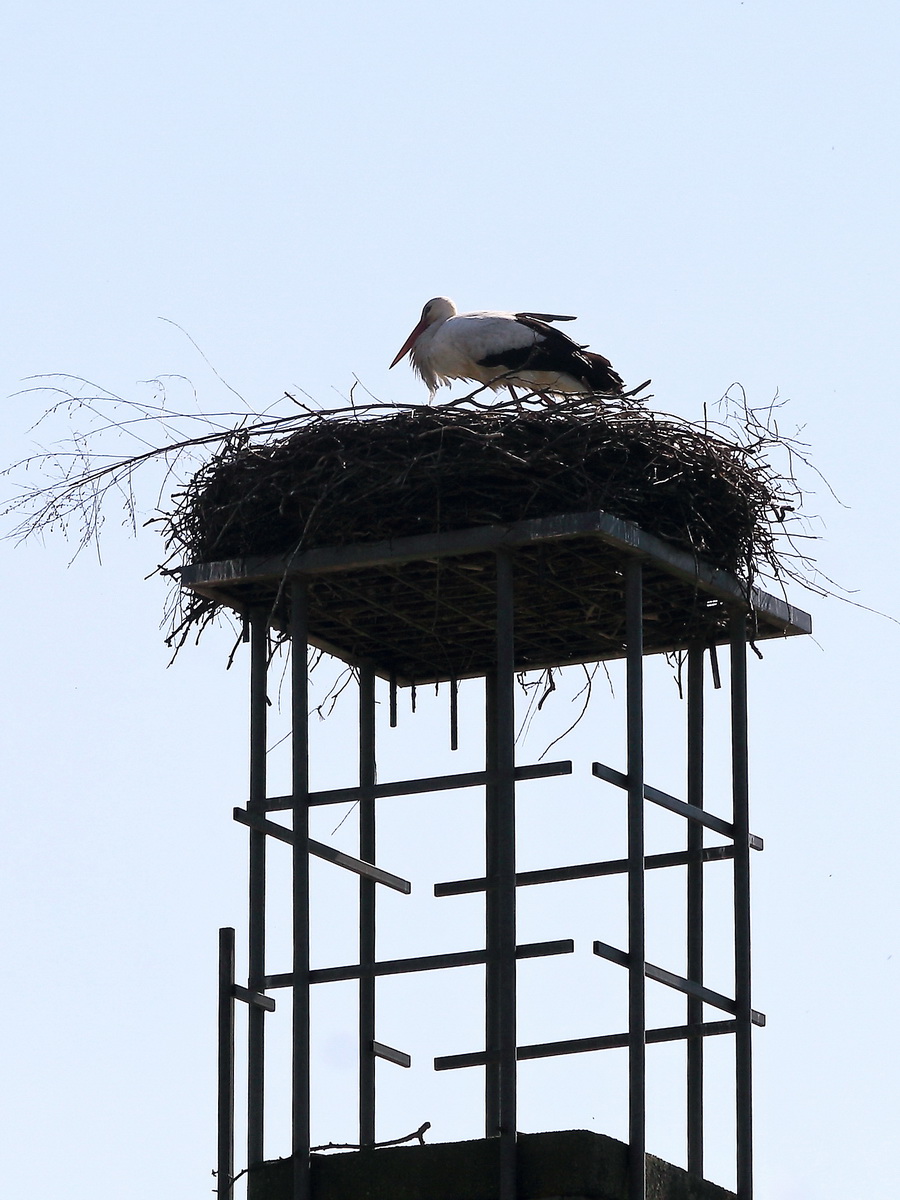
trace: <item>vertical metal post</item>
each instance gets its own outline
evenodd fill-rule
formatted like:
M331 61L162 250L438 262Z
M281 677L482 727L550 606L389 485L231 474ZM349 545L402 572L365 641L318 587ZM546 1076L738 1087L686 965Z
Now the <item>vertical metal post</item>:
M731 694L734 855L734 909L736 1032L736 1090L737 1192L738 1200L752 1200L753 1185L752 1168L751 923L750 896L749 793L748 720L746 652L747 621L744 611L734 610L731 619Z
M516 1200L517 1085L516 868L514 667L514 600L513 561L510 553L501 550L496 557L496 606L495 765L497 780L493 797L496 808L495 835L495 867L498 1010L500 1171L500 1200Z
M485 790L485 937L486 955L485 978L485 1047L487 1058L485 1070L485 1138L498 1136L500 1129L500 1100L498 942L498 896L496 884L497 835L497 818L496 783L488 783ZM497 671L493 670L485 675L485 769L492 774L497 770Z
M293 841L292 846L292 1063L291 1082L292 1104L292 1200L310 1200L310 1076L309 893L309 775L307 594L304 580L294 579L291 585L291 640L292 800Z
M633 558L627 563L625 571L626 644L626 723L628 778L628 939L629 949L628 1026L629 1074L629 1200L645 1200L646 1086L645 944L643 722L643 638L642 567L640 560Z
M687 715L687 802L698 808L704 807L704 647L694 643L688 650ZM702 984L704 967L704 919L703 828L698 821L687 821L687 978L695 983ZM704 1091L704 1042L702 1036L687 1037L687 1170L699 1178L704 1176L704 1130L703 1113ZM689 1026L699 1025L703 1018L703 1003L695 997L687 997L687 1022Z
M374 970L376 947L376 885L373 880L361 878L359 884L359 960L362 971L359 982L359 1141L361 1146L371 1146L375 1143L376 1113L375 1075L376 1063L374 1050L376 985ZM366 792L376 783L375 716L375 675L371 664L363 664L359 671L359 779L361 794L359 809L359 855L362 860L374 864L376 860L376 803L372 794Z
M452 677L449 684L450 690L450 747L452 751L458 750L458 680Z
M267 610L254 610L251 617L250 770L249 811L261 814L265 812L266 784L267 696L267 675L269 642ZM249 836L249 924L248 983L251 990L260 991L264 988L265 960L266 882L266 834L251 828ZM264 1159L264 1091L265 1009L252 1003L248 1008L248 1114L247 1129L248 1165L252 1167Z
M234 1098L235 1018L234 980L235 960L235 930L231 928L219 928L218 1026L218 1112L217 1181L216 1194L224 1199L230 1197L234 1173Z

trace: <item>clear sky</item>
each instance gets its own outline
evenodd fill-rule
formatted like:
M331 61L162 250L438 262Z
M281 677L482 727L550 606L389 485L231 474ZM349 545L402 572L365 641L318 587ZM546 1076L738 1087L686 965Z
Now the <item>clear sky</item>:
M227 382L258 408L299 387L327 406L339 406L356 376L382 400L425 400L407 365L386 369L429 296L448 293L460 306L578 313L577 332L634 384L652 376L655 407L694 419L738 380L755 404L783 398L782 427L801 434L841 503L810 475L818 563L862 604L897 616L895 547L898 351L897 6L878 2L707 0L683 4L595 0L291 4L54 2L37 0L7 11L0 48L3 101L0 386L7 398L2 461L26 454L46 397L20 393L28 376L68 372L126 397L149 395L148 378L185 375L211 410L235 403L177 323ZM152 528L130 541L111 513L100 562L62 542L4 547L2 989L0 1172L9 1195L189 1200L213 1188L215 928L243 922L245 840L229 813L245 796L246 663L225 672L230 633L213 634L170 667L159 627L166 585L146 578L163 555ZM752 671L753 826L768 846L755 860L755 1003L770 1019L756 1037L759 1195L774 1200L888 1199L896 1193L899 960L895 757L900 628L862 608L796 591L791 599L814 614L816 638L771 645ZM609 1098L617 1069L589 1056L567 1077L527 1076L543 1098L525 1103L522 1128L585 1125L622 1135L621 1109ZM386 1074L385 1138L432 1119L438 1139L466 1132L478 1081L431 1077L423 1066L411 1107ZM438 854L442 816L417 810L389 868L414 870L420 893L450 868ZM336 1024L328 1039L318 1136L341 1139L348 1050ZM651 1149L677 1160L681 1143L662 1086L651 1117ZM600 717L557 750L585 765L609 739ZM442 752L444 727L426 712L406 728L426 761ZM521 751L530 762L568 721L565 701ZM419 1063L446 1050L409 1025ZM462 919L440 936L467 946L478 931ZM534 1041L556 1036L556 1023L527 1014ZM340 755L333 726L319 727L326 763ZM279 1116L269 1152L287 1152ZM446 1052L475 1048L469 1030ZM710 1165L729 1184L727 1154ZM578 937L604 936L596 919ZM562 915L547 936L568 936ZM671 769L663 750L653 780Z

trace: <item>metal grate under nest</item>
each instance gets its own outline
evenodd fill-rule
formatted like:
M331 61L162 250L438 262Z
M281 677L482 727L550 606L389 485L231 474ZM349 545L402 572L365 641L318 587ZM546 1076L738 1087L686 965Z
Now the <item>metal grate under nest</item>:
M288 555L186 565L181 572L182 585L198 595L243 613L266 608L275 629L287 630L286 581L299 574L308 581L310 642L349 663L371 662L377 674L401 684L424 683L482 675L493 667L494 551L504 547L514 554L516 670L625 657L624 566L636 554L645 564L645 653L671 652L695 644L724 644L728 639L729 612L737 606L749 611L753 640L810 633L812 622L806 613L642 531L633 523L597 511L440 533L396 538L384 542L324 547Z

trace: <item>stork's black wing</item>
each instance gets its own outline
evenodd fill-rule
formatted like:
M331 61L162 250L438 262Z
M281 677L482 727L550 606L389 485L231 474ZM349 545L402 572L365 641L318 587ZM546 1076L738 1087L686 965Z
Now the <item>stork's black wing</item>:
M556 315L527 312L515 314L516 319L530 318L543 322L574 321L578 318L574 316Z
M546 371L569 376L581 381L588 391L620 395L624 386L621 378L602 355L591 353L535 314L516 314L516 320L540 336L531 347L510 348L482 358L478 364L487 367L500 367L507 371L527 370L534 371Z

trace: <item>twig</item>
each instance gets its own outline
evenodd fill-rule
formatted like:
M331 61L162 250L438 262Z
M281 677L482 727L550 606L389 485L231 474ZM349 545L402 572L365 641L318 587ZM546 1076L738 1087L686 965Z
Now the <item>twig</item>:
M399 1145L415 1140L421 1145L425 1145L424 1136L425 1132L431 1128L431 1123L426 1121L418 1129L403 1137L391 1140L373 1143L371 1148L382 1148ZM332 1143L311 1147L311 1152L318 1152L341 1149L359 1150L364 1148L361 1144L341 1143Z
M371 1148L382 1148L400 1145L417 1139L420 1145L425 1145L424 1133L431 1128L431 1123L426 1121L416 1130L401 1138L380 1142L375 1142ZM310 1153L317 1153L332 1150L360 1150L364 1148L361 1144L339 1143L332 1143L310 1147ZM222 1195L231 1192L236 1182L249 1172L250 1168L245 1166L227 1185L224 1190L218 1188L213 1190L215 1194ZM213 1169L212 1173L213 1177L217 1177L217 1172Z

